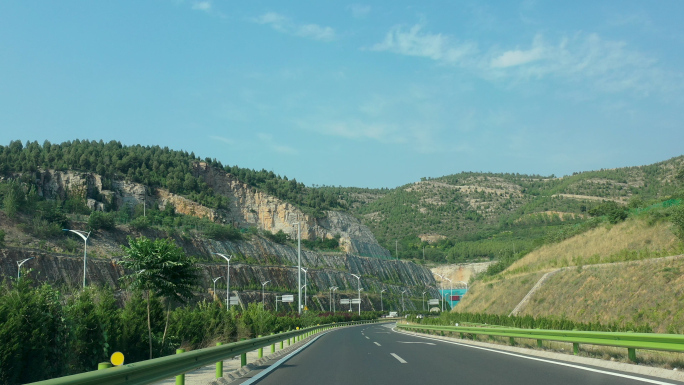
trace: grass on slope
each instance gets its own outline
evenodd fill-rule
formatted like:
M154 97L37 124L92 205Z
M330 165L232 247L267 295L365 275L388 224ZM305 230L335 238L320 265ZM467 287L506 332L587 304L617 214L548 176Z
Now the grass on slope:
M622 263L609 266L596 266L569 268L553 276L536 292L520 315L545 316L559 316L576 321L598 321L605 324L616 321L621 324L631 323L637 325L648 323L655 333L684 333L684 257L676 257L653 260Z
M588 265L655 258L681 253L681 243L673 233L669 222L659 222L651 225L644 219L635 218L615 225L608 225L596 228L561 242L554 244L545 245L515 262L505 271L503 275L516 275L522 273L553 269L562 267Z
M461 302L455 306L454 310L460 312L497 314L504 315L508 315L532 288L543 275L543 272L534 272L536 273L524 274L513 277L501 277L501 279L489 281L489 282L478 281L471 286Z

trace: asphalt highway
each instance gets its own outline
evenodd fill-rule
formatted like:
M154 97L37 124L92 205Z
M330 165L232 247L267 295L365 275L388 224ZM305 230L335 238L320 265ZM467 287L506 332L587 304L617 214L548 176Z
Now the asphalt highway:
M259 385L308 384L354 385L383 384L415 385L420 384L457 384L472 385L501 384L524 385L544 384L569 385L583 384L620 385L645 384L684 384L680 382L647 377L577 364L551 360L488 349L411 336L392 331L393 324L377 324L346 328L329 332L261 378L251 382Z

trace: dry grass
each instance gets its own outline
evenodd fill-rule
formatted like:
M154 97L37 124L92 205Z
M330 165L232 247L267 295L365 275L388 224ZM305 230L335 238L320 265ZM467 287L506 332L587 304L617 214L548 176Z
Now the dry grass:
M631 323L635 325L649 324L655 333L684 333L684 256L676 257L603 266L578 267L566 269L551 277L533 296L520 315L545 316L561 316L574 321L610 323L616 322L622 324Z
M509 267L503 274L516 275L522 273L571 266L575 266L617 262L655 258L674 254L679 251L680 243L672 231L670 223L659 223L649 226L645 220L634 219L612 226L600 227L558 243L544 246L532 252Z
M462 312L498 314L508 315L517 305L542 276L544 272L537 272L511 277L504 277L498 280L494 280L486 282L478 281L471 286L461 302L455 307L455 311Z

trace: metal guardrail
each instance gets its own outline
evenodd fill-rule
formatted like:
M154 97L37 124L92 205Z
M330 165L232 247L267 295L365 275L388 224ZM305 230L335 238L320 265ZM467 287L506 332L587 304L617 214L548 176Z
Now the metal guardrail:
M572 343L574 354L579 354L579 344L584 344L608 346L627 348L630 361L636 362L636 349L657 350L675 352L684 352L684 335L671 334L616 332L577 331L534 329L523 329L500 327L481 328L477 327L465 327L430 325L404 324L397 324L398 328L409 330L426 331L439 331L455 333L460 333L461 339L465 338L465 334L509 337L511 346L515 344L514 338L536 339L538 347L542 347L542 340Z
M226 359L293 338L308 336L323 331L343 326L363 324L377 322L374 320L368 321L358 321L323 325L261 337L209 348L195 350L182 353L105 369L56 378L32 383L38 385L115 385L119 384L142 385L173 377L198 368L204 366L220 362Z

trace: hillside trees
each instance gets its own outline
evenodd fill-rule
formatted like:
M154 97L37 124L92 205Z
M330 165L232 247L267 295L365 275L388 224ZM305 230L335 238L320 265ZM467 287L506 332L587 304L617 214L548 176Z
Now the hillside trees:
M35 142L27 142L25 146L19 141L13 141L7 146L0 146L0 174L5 175L12 173L31 173L41 169L52 169L61 171L72 170L97 173L103 177L103 185L109 185L112 179L125 179L152 187L163 187L174 193L185 196L206 206L217 209L227 209L228 203L227 198L214 192L202 177L197 175L196 166L202 160L193 153L171 150L167 147L151 146L125 146L118 142L88 141L74 140L55 145L46 140L42 146ZM325 210L344 208L344 204L334 190L308 188L294 179L289 179L265 170L258 171L232 166L224 166L215 159L207 158L203 160L211 167L223 170L234 175L242 182L263 190L270 194L299 206L312 215L321 216Z

